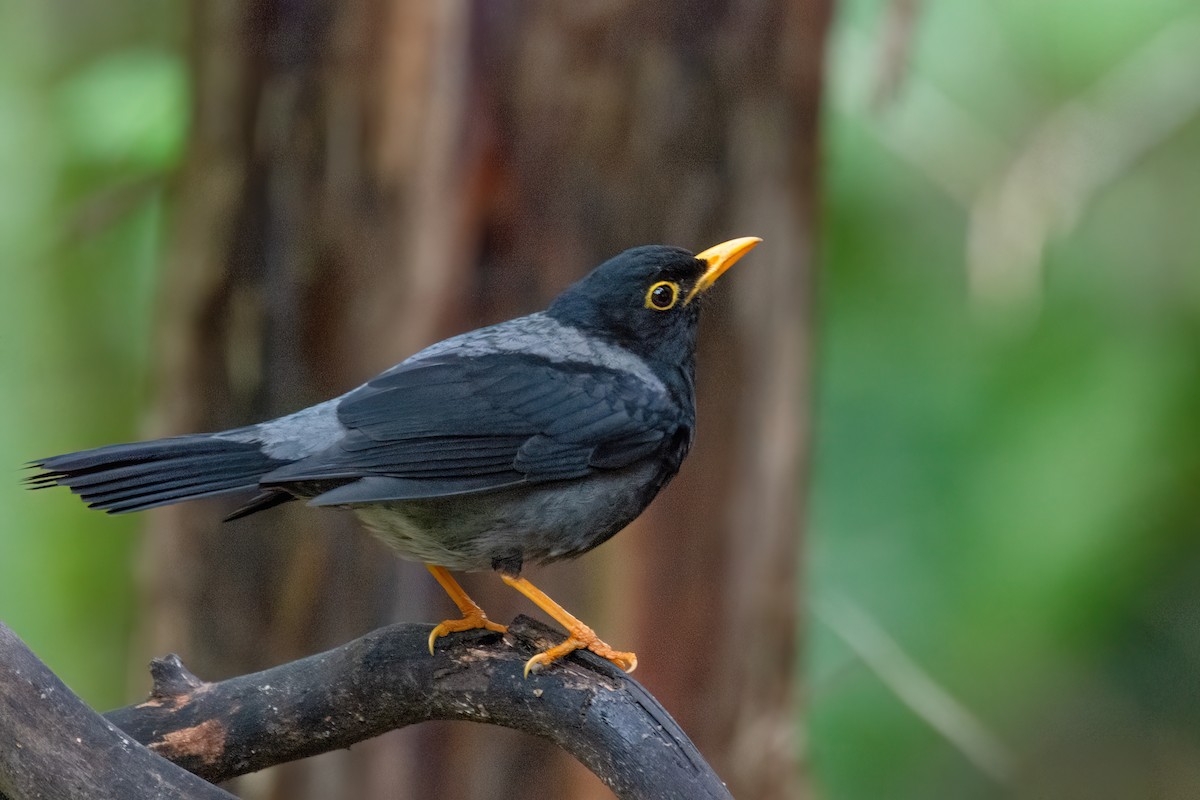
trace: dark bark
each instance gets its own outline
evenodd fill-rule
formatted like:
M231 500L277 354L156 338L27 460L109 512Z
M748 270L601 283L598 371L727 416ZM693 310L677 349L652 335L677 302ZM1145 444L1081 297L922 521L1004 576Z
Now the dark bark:
M562 638L561 632L520 616L505 635L477 631L443 639L432 656L425 649L432 625L392 625L332 650L256 673L209 684L197 678L174 655L152 662L153 691L145 702L99 715L86 706L5 626L0 623L0 799L134 797L214 799L233 796L210 784L283 763L347 747L394 729L433 719L490 723L545 738L575 756L619 797L628 800L731 800L728 791L673 719L643 687L606 661L583 651L527 678L522 673L529 656Z
M153 751L129 744L112 763L99 763L89 743L73 748L87 755L75 773L58 768L68 737L84 735L81 720L112 738L121 736L75 698L26 650L8 645L13 634L0 627L1 656L21 655L17 672L0 683L8 699L13 683L23 686L31 668L40 670L31 688L6 718L0 737L23 732L24 749L7 748L28 760L42 757L41 764L23 764L26 780L74 779L79 785L102 788L125 771L124 796L149 796L161 780L159 768L145 783L135 769L161 756L210 781L219 782L266 767L346 747L390 730L430 720L460 720L500 725L547 739L578 758L620 797L632 800L700 800L731 796L675 721L643 687L607 662L584 651L526 679L522 667L532 654L561 639L562 633L522 616L513 623L508 636L476 631L442 640L432 656L425 651L429 625L393 625L327 652L259 672L210 684L195 678L174 655L152 662L153 690L146 702L106 713L107 720ZM32 694L54 683L44 704L54 709L51 739L24 731L25 724L44 724L45 715L34 713ZM0 787L14 772L0 755ZM196 797L227 796L197 792Z
M135 741L90 708L45 666L8 627L0 623L0 798L58 800L155 797L164 800L231 800L234 796L175 765Z

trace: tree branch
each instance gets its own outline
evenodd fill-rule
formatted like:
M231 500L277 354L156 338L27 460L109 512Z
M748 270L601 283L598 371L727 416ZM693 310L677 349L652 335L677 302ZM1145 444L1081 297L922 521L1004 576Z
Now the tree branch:
M28 798L48 798L153 797L168 800L234 800L234 796L210 784L143 747L83 703L42 663L8 627L0 623L0 797L21 800Z
M333 650L260 672L210 684L197 679L173 656L153 662L154 690L146 702L107 713L106 718L157 753L214 783L277 764L349 746L393 729L428 720L463 720L501 725L549 739L580 760L621 798L699 800L730 797L728 791L677 724L645 689L607 662L588 653L577 653L539 674L522 677L523 664L537 650L562 639L561 632L520 616L505 636L482 631L450 636L429 656L426 643L431 626L404 624L383 628Z

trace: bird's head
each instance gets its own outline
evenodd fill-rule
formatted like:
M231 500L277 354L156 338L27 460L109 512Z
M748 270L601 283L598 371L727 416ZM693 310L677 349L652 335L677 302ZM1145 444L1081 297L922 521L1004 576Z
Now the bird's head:
M677 247L654 245L632 248L603 263L553 301L547 313L557 320L618 344L646 358L667 363L682 363L694 349L701 297L729 267L762 240L754 236L729 240L697 254Z

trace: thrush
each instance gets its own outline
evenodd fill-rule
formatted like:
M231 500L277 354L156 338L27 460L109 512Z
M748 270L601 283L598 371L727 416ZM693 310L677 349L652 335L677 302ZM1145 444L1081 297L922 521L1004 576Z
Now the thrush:
M655 245L632 248L605 262L553 300L546 310L450 338L427 348L340 397L267 422L226 431L108 446L31 461L41 472L26 480L31 487L66 486L91 507L121 514L206 497L258 490L256 496L226 519L236 519L299 498L312 506L347 508L402 557L423 562L457 606L462 616L442 622L430 634L429 647L447 633L481 628L501 632L449 572L493 570L568 630L568 639L528 660L526 674L582 647L631 672L637 656L612 649L589 628L520 575L524 565L575 558L600 545L633 521L677 472L692 444L695 427L695 352L701 297L728 268L762 240L750 236L725 242L695 255L681 248Z

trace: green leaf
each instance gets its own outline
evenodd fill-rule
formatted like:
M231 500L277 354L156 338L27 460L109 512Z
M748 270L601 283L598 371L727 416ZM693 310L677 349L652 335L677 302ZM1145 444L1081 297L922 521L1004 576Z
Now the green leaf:
M184 64L177 54L154 50L131 50L107 56L71 76L56 89L56 115L66 149L71 156L81 162L155 171L166 169L176 162L181 151L188 122L187 89Z

